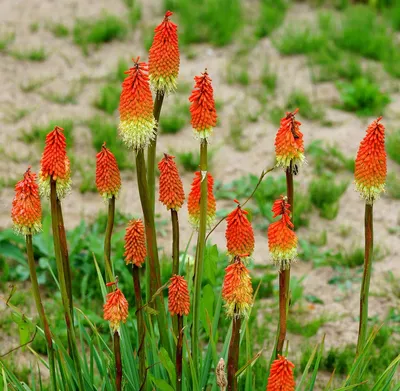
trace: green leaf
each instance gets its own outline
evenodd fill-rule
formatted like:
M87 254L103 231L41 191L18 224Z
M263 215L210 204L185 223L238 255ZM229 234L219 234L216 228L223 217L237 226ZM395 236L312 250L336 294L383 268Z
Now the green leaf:
M211 286L212 285L207 284L203 289L202 295L202 299L200 305L201 306L200 313L202 323L205 330L206 330L207 336L209 336L210 332L209 327L209 323L207 319L212 323L213 319L213 315L214 311L213 312L214 300L214 292Z
M176 376L175 367L169 356L169 355L165 348L162 347L160 350L159 355L160 360L162 364L167 371L171 382L172 384L176 384Z
M27 263L24 254L19 247L16 246L11 243L7 242L2 242L0 255L6 258L14 260L22 264L22 265L26 265Z
M156 388L157 390L164 391L174 391L174 388L169 385L165 380L161 379L159 379L151 378L152 382Z
M216 285L216 279L215 272L217 267L218 255L218 250L217 245L212 245L214 246L207 246L206 248L204 262L204 276L210 281L212 285Z
M11 316L13 321L18 325L20 339L20 343L21 345L25 345L30 339L35 327L25 316L26 315L19 315L18 313L12 312Z

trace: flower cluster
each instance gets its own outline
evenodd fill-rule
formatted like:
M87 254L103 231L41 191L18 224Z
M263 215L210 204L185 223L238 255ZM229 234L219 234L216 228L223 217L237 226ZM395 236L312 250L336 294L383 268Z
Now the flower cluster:
M168 297L168 305L171 316L177 315L181 316L189 314L190 310L190 299L187 282L182 276L177 275L173 275L170 280L169 284Z
M121 186L121 180L120 173L116 159L112 152L106 147L106 143L104 142L101 150L96 156L96 186L101 196L105 199L109 199L113 197L117 197Z
M274 360L271 366L270 373L267 386L266 391L295 391L295 383L293 370L295 365L281 355L278 355L278 359Z
M136 220L132 219L129 223L126 229L124 250L125 249L124 255L126 264L132 264L140 268L145 261L147 253L143 221L139 219Z
M128 315L128 303L126 299L121 290L117 288L117 289L112 292L108 293L106 298L106 302L103 307L104 315L104 319L110 322L111 329L116 333L119 329L121 322L126 322Z
M368 126L365 138L361 141L355 162L355 182L356 188L365 199L367 203L372 204L375 199L379 198L380 194L384 190L387 172L387 159L385 149L385 128L379 121L383 118L380 117Z

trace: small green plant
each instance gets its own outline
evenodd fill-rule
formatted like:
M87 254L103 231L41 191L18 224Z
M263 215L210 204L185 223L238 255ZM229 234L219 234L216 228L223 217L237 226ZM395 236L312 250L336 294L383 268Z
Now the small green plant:
M26 117L28 115L35 109L31 108L21 108L11 107L8 109L4 110L4 121L8 123L15 123Z
M140 2L136 0L126 0L125 2L128 8L129 8L128 13L128 19L130 24L132 28L135 28L140 20L141 20L142 15L142 11Z
M293 91L288 98L286 105L288 110L292 111L299 107L299 115L307 119L314 120L319 120L323 119L324 115L322 109L318 107L309 100L308 96L303 93L299 91Z
M33 92L41 88L41 87L54 80L56 78L53 76L49 76L51 77L46 77L35 79L28 80L21 83L20 86L21 91L26 92Z
M387 192L389 196L395 199L400 199L400 178L393 172L392 172L388 174L386 184Z
M82 89L83 85L81 81L76 81L71 83L69 90L65 93L61 93L53 91L47 91L40 94L45 100L62 105L69 104L78 104L78 96Z
M10 33L12 32L0 36L0 52L2 52L6 51L8 47L15 39L15 33Z
M332 175L324 174L318 178L314 178L310 183L309 190L311 201L316 207L320 209L320 213L322 217L329 219L334 219L338 213L339 207L338 201L343 194L347 188L348 184L347 182L336 183Z
M97 19L98 20L78 19L75 23L73 33L74 42L82 48L85 53L87 53L89 46L94 45L93 46L97 47L104 43L110 42L114 40L123 40L126 36L128 31L125 22L116 16L108 14L104 14Z
M277 85L277 74L271 71L268 65L265 65L261 74L261 81L262 85L266 88L267 92L272 93L274 93L276 89Z
M400 164L400 130L396 130L388 134L387 138L387 142L386 144L388 156L393 160L399 164Z
M94 101L94 106L99 109L111 115L115 112L119 105L119 101L121 92L121 87L110 83L109 83L101 87L99 92L99 96L95 102Z
M233 84L239 84L243 86L246 86L250 84L250 80L249 67L247 60L243 60L236 63L230 63L227 68L227 75L226 79L228 84L232 85Z
M251 146L249 142L246 138L244 134L244 127L245 125L239 113L236 113L230 122L230 128L228 140L234 146L235 150L242 152L249 150Z
M160 128L162 133L172 134L176 134L178 132L186 125L188 121L189 105L186 103L175 103L169 111L161 117L160 122Z
M199 168L200 156L198 152L194 152L191 151L187 152L181 152L177 153L177 159L179 163L183 167L185 171L189 172L193 172L198 170Z
M34 33L38 32L40 26L38 22L34 22L30 24L29 28L32 33Z
M301 335L308 338L316 335L321 326L322 326L330 319L326 315L322 315L310 321L302 322L299 321L298 317L289 317L287 324L288 331L293 332L291 333Z
M41 48L34 49L30 49L26 51L14 51L10 53L12 56L18 60L28 61L41 62L45 61L47 59L48 55L44 47L39 47Z
M49 29L55 37L62 38L64 38L68 36L70 32L68 27L65 25L61 23L57 23L49 26Z
M385 108L390 101L389 95L381 90L379 86L366 78L359 78L350 83L341 82L337 84L340 93L341 101L340 108L346 111L356 112L358 115L365 116L373 115L377 116L382 114Z
M260 6L259 17L256 24L255 34L257 38L262 38L271 34L271 32L281 25L284 19L288 5L287 0L261 0Z

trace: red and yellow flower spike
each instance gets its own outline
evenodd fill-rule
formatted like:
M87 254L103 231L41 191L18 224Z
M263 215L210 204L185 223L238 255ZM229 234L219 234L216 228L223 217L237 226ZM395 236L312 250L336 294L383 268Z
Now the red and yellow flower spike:
M145 62L139 62L139 56L134 62L134 66L124 73L128 75L123 82L119 108L120 116L119 131L123 141L130 149L139 150L147 146L151 140L155 138L155 133L154 129L156 124L153 113L153 101L149 83L148 66Z
M161 24L156 27L154 31L155 33L152 45L149 51L149 74L150 82L154 90L165 93L174 92L177 87L177 79L179 71L180 57L178 43L177 25L170 20L170 16L174 13L167 11Z
M159 201L164 204L167 208L167 210L173 209L177 211L182 207L185 198L183 186L176 164L172 155L164 154L164 158L158 163L158 167L160 172L159 183Z
M185 315L186 316L190 313L190 299L187 282L182 276L177 275L173 275L170 280L169 284L168 299L168 306L171 316L177 315L181 316Z
M147 254L146 245L145 235L145 231L143 223L141 219L136 220L132 219L129 223L126 229L126 233L124 238L125 242L124 247L125 251L124 255L126 264L133 264L138 267L141 267L145 260Z
M268 228L268 238L269 250L273 260L280 270L286 270L295 259L297 255L297 237L293 229L294 226L290 218L290 206L287 202L287 197L281 195L281 198L275 201L272 208L273 218L274 218L280 215L281 219L270 224Z
M254 250L254 233L251 224L247 218L248 211L242 209L238 201L234 200L238 205L226 218L227 226L225 236L227 241L227 245L228 253L233 256L237 256L245 253L252 254Z
M251 282L251 278L248 270L242 261L240 257L247 257L248 253L235 257L233 261L225 270L226 271L222 290L222 296L225 301L225 305L227 316L231 317L236 316L243 317L247 317L250 309L253 303L253 290Z
M278 359L274 360L271 366L266 391L295 391L295 383L293 370L295 365L284 357L285 356L278 355Z
M198 228L200 219L200 210L201 188L201 178L202 176L200 171L196 171L191 187L191 190L188 197L188 203L189 221L194 228ZM214 180L211 174L207 172L208 189L207 206L207 227L210 228L214 221L216 213L216 203L213 191Z
M51 178L56 181L56 185L57 197L60 199L64 198L70 189L71 181L70 162L67 156L66 149L66 140L63 128L56 126L52 131L47 134L44 149L41 160L41 169L39 175L39 185L41 194L48 196L50 195L50 180Z
M104 142L101 150L96 156L96 186L100 194L105 200L109 199L113 197L117 198L119 192L121 187L121 180L120 173L116 159L113 153L106 147L106 143Z
M365 138L361 141L355 162L355 182L356 188L367 203L372 204L374 200L379 199L380 193L384 191L387 172L387 158L385 150L385 127L379 122L383 117L379 117L368 126Z
M276 135L275 141L276 161L277 159L276 165L285 169L290 167L290 163L299 166L305 161L303 135L300 130L301 123L295 119L298 109L293 112L287 112L285 117L281 119L280 126Z
M114 291L107 294L106 298L106 302L103 307L104 315L104 319L110 322L111 329L114 333L119 331L120 324L121 322L125 323L127 319L128 315L128 303L126 299L121 290L117 287ZM115 284L116 283L109 283L108 286Z
M217 116L213 94L213 88L211 83L211 79L208 75L207 70L199 76L195 76L195 85L189 100L191 103L190 109L191 115L191 123L194 130L194 134L196 138L201 138L205 139L209 137L217 123Z
M11 213L14 229L19 233L23 235L32 235L41 231L42 224L41 223L41 205L38 185L36 182L37 175L31 171L31 167L28 167L22 180L15 185L15 196L12 202L12 209Z

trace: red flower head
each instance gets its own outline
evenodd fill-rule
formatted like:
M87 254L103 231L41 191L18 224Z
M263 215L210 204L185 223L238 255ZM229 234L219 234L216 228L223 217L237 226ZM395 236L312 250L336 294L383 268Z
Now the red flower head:
M285 117L281 119L280 127L276 135L275 142L276 157L277 161L277 166L283 167L285 169L290 167L291 161L293 165L301 165L305 159L304 154L304 150L303 135L300 131L300 127L301 123L295 119L298 109L293 112L287 112Z
M267 386L266 391L295 391L295 384L293 370L295 366L288 360L284 357L278 354L278 359L274 360L271 366L270 373Z
M217 116L213 94L213 90L210 77L208 75L207 70L199 76L195 76L195 85L189 100L191 103L190 110L192 119L191 122L194 132L196 138L208 138L211 134L213 129L216 125L217 121Z
M368 203L372 204L375 199L379 198L380 193L384 190L387 171L387 159L385 149L385 128L379 121L383 118L380 117L369 125L364 138L361 142L360 145L355 162L355 180L356 188L367 202Z
M251 224L246 216L248 212L242 209L240 204L227 216L227 227L225 235L226 236L228 253L233 256L237 256L245 253L252 254L254 250L254 233ZM235 200L235 202L239 202Z
M66 139L64 133L63 134L64 129L57 126L52 131L46 135L45 148L42 155L41 162L41 170L39 174L39 184L41 193L47 196L50 196L50 177L56 182L57 195L59 199L63 199L70 189L71 181L70 163L66 151Z
M117 288L115 291L108 293L106 298L106 302L103 307L104 315L104 319L110 322L111 327L114 333L115 332L119 331L120 322L126 322L128 315L128 303L126 299L121 290Z
M156 27L153 43L149 51L149 72L150 82L155 91L172 92L176 90L177 80L179 69L180 60L178 43L177 26L168 18L174 14L170 11L167 11L161 24Z
M166 206L168 210L171 209L179 210L180 207L182 207L185 198L182 181L179 175L177 167L174 161L174 156L164 154L164 158L158 163L158 167L160 172L159 185L159 200Z
M106 148L106 143L104 142L101 150L96 156L97 160L96 165L96 185L100 195L107 199L118 196L119 191L121 187L121 180L120 173L116 159L114 155L110 150Z
M185 279L181 276L177 275L173 275L170 280L168 296L168 305L171 316L177 315L181 316L189 314L190 310L190 298L187 283Z
M280 269L284 270L290 267L291 262L294 261L297 255L297 238L295 233L293 230L293 224L290 218L290 206L287 202L287 198L281 195L281 198L275 201L272 208L272 212L274 213L273 218L281 215L281 219L270 224L268 228L268 234L269 250L274 262Z
M125 240L125 251L124 255L126 264L133 264L139 267L144 263L147 254L144 227L142 220L138 219L136 220L132 219L129 223L126 229Z
M31 235L41 231L41 205L38 186L36 182L36 174L30 171L30 167L28 167L23 179L16 184L15 189L15 196L12 202L12 208L11 215L15 230L24 235Z
M227 316L231 317L236 316L246 317L253 302L253 290L248 269L244 265L239 256L237 256L229 266L225 270L226 272L223 284L222 292L222 296L226 303L225 305ZM244 254L243 257L248 256L248 254Z
M200 219L200 210L201 188L201 171L196 171L195 175L192 183L191 190L188 197L188 204L189 220L193 227L198 228ZM216 210L216 203L213 192L214 179L210 173L207 173L207 187L208 191L207 208L207 227L210 228L215 218Z
M147 146L151 140L155 138L155 133L154 129L156 124L153 114L153 101L149 83L148 68L147 64L143 62L139 63L139 56L134 62L134 66L124 73L128 75L123 82L119 108L120 116L120 121L119 128L120 134L125 144L130 148L139 150Z

